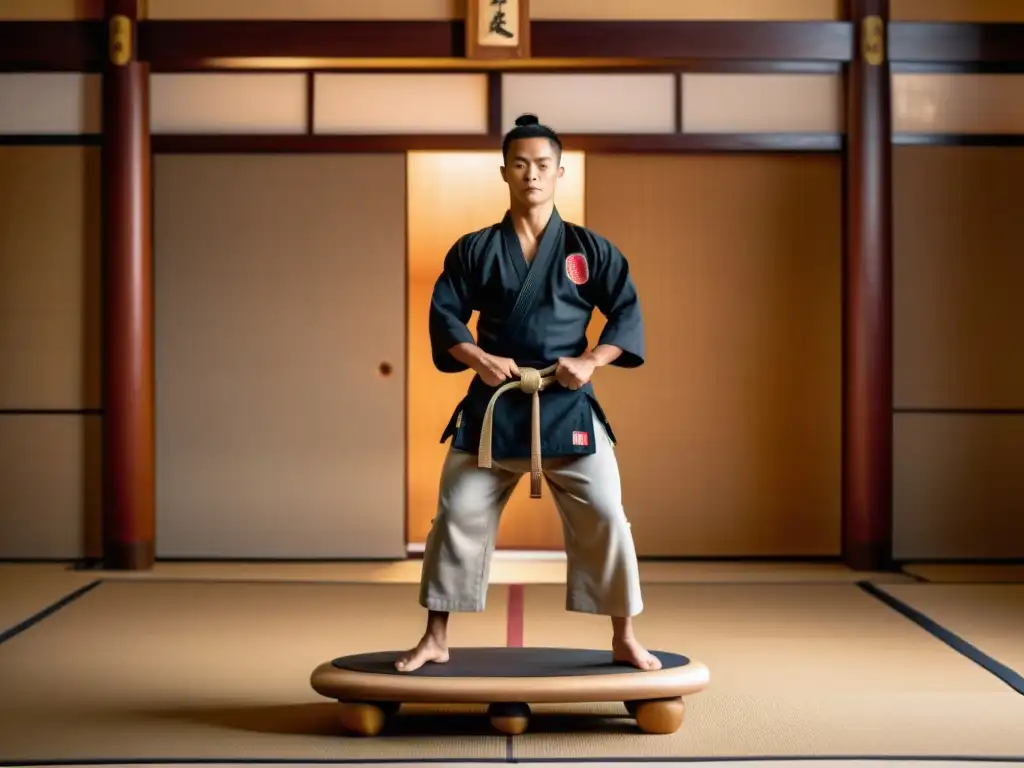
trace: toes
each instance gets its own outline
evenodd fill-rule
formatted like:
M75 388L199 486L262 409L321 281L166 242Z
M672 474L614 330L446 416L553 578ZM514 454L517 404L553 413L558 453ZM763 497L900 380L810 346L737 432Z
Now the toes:
M396 669L400 671L413 671L420 665L415 662L419 661L415 655L398 660L395 665Z

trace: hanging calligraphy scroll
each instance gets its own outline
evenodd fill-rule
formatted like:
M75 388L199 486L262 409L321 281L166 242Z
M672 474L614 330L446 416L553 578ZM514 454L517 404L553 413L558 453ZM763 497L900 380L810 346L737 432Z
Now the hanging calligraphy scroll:
M466 57L472 59L509 59L528 58L530 54L530 33L529 0L467 0L466 33Z

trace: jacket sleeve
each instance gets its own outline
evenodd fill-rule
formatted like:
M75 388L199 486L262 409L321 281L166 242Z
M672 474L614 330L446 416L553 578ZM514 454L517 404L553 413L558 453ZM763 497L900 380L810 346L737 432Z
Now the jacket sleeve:
M595 246L594 266L590 289L594 304L605 317L607 321L597 344L613 345L623 350L621 354L611 365L627 368L640 367L645 361L645 338L643 317L637 290L632 279L628 260L615 245L599 236L592 240Z
M446 256L443 269L434 286L429 311L429 333L432 350L432 359L437 369L446 373L455 373L467 370L467 366L454 358L448 350L460 343L476 344L475 340L467 325L472 315L471 284L467 250L464 238L455 243Z

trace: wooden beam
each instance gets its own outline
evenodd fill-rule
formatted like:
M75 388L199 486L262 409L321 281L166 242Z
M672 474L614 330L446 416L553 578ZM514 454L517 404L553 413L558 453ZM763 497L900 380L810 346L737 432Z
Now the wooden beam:
M898 22L890 25L889 34L890 61L897 62L980 63L998 64L1024 63L1024 23L950 23Z
M136 36L137 0L106 0L105 11L108 24L113 21L110 50L103 71L103 163L104 319L104 428L103 457L104 479L103 550L105 568L137 570L152 567L155 555L155 497L153 309L152 293L150 148L148 122L148 64L137 60Z
M897 146L947 146L970 147L1024 147L1024 134L932 134L898 133L893 136L893 144Z
M0 22L0 71L72 71L97 72L102 68L105 57L103 23L94 21L68 22L34 21L16 21L12 22Z
M598 56L656 58L747 59L805 61L849 61L852 53L852 35L849 23L820 21L798 22L747 21L566 21L535 22L532 41L533 55L540 57L594 57Z
M819 66L849 62L853 58L855 29L846 21L769 22L765 21L564 21L532 21L532 56L536 59L666 59L678 62L684 68L753 67L772 68L781 64ZM457 20L419 21L143 20L138 26L139 60L149 62L154 72L210 68L218 58L433 59L463 59L465 52L464 22ZM900 65L954 65L1020 71L1024 66L1024 24L897 22L889 27L890 60ZM0 71L98 71L103 67L106 32L102 21L0 21ZM410 65L421 70L422 60Z
M456 151L495 150L500 148L501 134L444 135L434 134L412 135L266 135L262 134L242 135L194 135L160 134L152 136L152 149L157 154L292 153L383 153L413 151ZM843 150L843 137L838 134L802 134L767 133L763 134L560 135L565 151L585 151L591 153L735 153L748 152L837 153Z
M270 58L463 58L466 50L463 21L148 21L141 24L140 37L141 55L162 70L192 68L217 59ZM827 62L849 61L852 44L849 25L842 22L754 22L534 21L531 26L531 57L544 58L773 60Z
M847 0L856 33L857 54L849 65L847 89L847 150L845 154L845 224L843 300L843 400L842 523L844 561L855 570L881 570L890 567L892 559L892 482L893 464L892 431L893 384L892 341L892 201L890 71L885 44L885 29L889 16L889 0Z
M461 57L464 49L464 24L460 21L269 21L247 20L183 21L144 21L139 25L140 56L162 69L217 58L283 58L306 57L375 58L426 58Z
M845 62L732 59L640 59L627 58L537 59L505 61L497 60L469 60L450 58L402 59L316 58L273 59L240 57L212 59L179 59L152 64L151 73L221 72L270 73L290 72L379 74L398 73L428 74L475 73L501 74L538 72L552 74L609 73L816 74L842 74Z

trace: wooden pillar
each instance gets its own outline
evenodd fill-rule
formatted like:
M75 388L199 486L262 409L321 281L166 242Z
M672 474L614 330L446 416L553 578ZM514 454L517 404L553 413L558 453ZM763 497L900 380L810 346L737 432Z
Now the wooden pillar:
M104 504L103 527L104 567L111 569L145 569L152 566L155 554L154 443L152 308L150 151L148 117L148 65L137 60L137 0L105 0L109 52L103 73L103 223L104 257L103 299L104 317Z
M843 480L842 507L844 560L856 570L880 570L892 566L892 347L892 308L891 139L890 72L886 44L889 16L889 0L846 0L854 35L854 49L847 80L847 147L845 155L845 207L843 447Z

